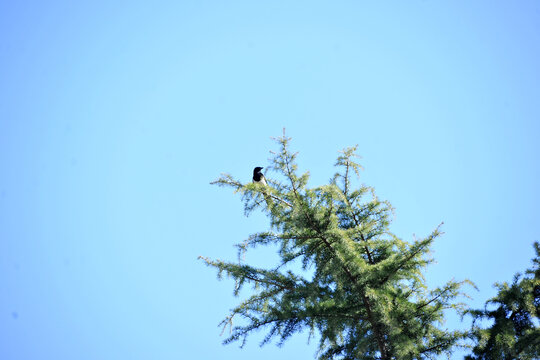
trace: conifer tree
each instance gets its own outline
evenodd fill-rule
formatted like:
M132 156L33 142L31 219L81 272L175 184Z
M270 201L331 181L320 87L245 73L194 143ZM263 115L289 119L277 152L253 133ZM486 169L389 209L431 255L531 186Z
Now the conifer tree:
M515 275L511 286L507 282L494 284L498 290L497 295L486 302L485 309L469 311L477 321L481 319L488 319L492 321L491 327L485 329L473 324L473 338L476 342L472 355L466 357L467 360L479 359L492 360L511 360L516 359L529 360L540 359L540 330L538 326L540 318L540 243L535 242L534 247L537 255L533 260L533 267L527 270L523 277L519 273ZM492 305L496 305L494 309L488 310Z
M266 213L270 221L269 230L253 234L239 246L239 262L231 262L201 257L210 266L216 268L220 277L225 275L235 280L234 294L238 295L244 286L250 285L252 295L240 302L221 323L224 330L230 328L230 335L223 343L238 341L243 345L250 333L263 329L267 332L262 344L277 338L278 346L295 333L305 329L319 336L318 359L431 359L442 353L449 354L467 335L463 332L443 329L444 311L449 308L463 313L465 305L456 299L463 294L460 289L464 282L450 281L440 287L428 290L422 271L432 260L429 256L430 245L441 233L438 226L428 237L406 242L388 230L393 209L388 202L379 200L372 188L364 185L353 187L353 175L359 176L360 166L356 161L356 147L343 149L336 162L337 172L327 185L312 188L308 187L309 173L297 174L297 154L289 150L290 139L284 135L277 140L279 148L271 160L271 167L276 176L271 178L267 177L268 186L252 183L244 184L225 173L212 184L229 187L242 196L246 215L257 209ZM249 248L277 244L280 261L271 268L263 268L245 263L242 256Z

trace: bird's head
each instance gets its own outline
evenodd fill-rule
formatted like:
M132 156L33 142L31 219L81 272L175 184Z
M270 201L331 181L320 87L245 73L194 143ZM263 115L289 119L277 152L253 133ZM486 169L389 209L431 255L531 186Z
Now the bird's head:
M253 173L254 171L254 174L258 173L264 168L262 167L255 167Z

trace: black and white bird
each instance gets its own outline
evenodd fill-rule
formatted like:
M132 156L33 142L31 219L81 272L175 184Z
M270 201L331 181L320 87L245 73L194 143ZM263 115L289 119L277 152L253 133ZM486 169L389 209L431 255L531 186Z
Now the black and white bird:
M253 181L254 183L258 183L265 186L269 186L268 185L264 176L262 172L260 171L264 168L262 167L255 167L253 171ZM270 197L265 190L263 190L263 194L266 202L268 206L272 206L274 204L273 203Z
M253 171L253 182L262 184L263 185L267 186L267 183L265 178L262 172L260 171L264 168L262 167L255 167Z

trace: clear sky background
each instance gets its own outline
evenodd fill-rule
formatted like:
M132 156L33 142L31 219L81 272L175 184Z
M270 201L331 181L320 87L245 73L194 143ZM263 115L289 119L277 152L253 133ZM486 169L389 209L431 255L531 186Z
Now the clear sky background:
M223 171L249 182L253 166L268 164L269 151L276 148L270 137L280 135L284 126L299 154L300 169L312 172L311 186L323 185L334 174L333 164L340 148L357 144L365 170L361 179L397 208L392 230L404 239L427 235L443 220L445 234L433 247L437 264L427 268L427 281L440 286L445 280L471 278L479 287L469 304L479 307L494 294L493 282L511 280L514 273L529 268L533 241L539 240L540 166L540 1L99 1L23 1L0 2L0 358L5 360L226 359L313 359L317 343L306 344L306 336L295 337L281 349L271 344L259 349L257 335L242 350L236 345L222 346L218 323L239 299L233 298L231 282L218 282L213 271L196 259L198 255L235 260L236 252L232 245L269 226L260 213L245 219L239 198L229 191L208 185ZM451 318L448 327L461 326Z

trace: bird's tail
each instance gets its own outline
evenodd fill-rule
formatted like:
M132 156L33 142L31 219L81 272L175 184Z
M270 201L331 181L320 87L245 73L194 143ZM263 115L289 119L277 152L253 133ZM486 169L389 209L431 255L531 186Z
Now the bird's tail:
M272 197L268 194L266 190L263 190L263 194L268 207L270 208L273 207L273 202Z

